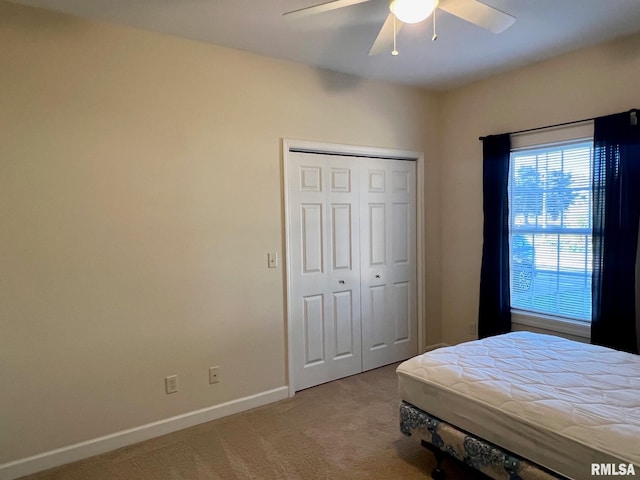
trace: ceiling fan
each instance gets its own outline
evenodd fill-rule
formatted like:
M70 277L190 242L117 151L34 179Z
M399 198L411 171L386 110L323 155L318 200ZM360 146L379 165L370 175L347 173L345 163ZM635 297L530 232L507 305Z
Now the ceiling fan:
M477 0L391 0L389 6L390 12L369 52L369 55L376 55L383 52L390 52L397 54L395 47L395 36L405 23L418 23L427 19L438 8L448 13L495 33L501 33L512 25L516 19L512 16ZM291 19L301 18L371 1L373 0L335 0L285 13L284 17ZM437 36L434 31L434 41Z

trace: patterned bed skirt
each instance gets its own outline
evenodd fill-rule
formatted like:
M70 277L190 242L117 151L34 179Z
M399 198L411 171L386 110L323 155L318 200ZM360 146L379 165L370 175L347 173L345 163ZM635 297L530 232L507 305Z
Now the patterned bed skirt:
M486 441L468 434L406 402L402 402L400 406L400 429L403 434L425 442L448 455L453 457L496 480L554 480L565 477L555 476L534 463L521 458Z

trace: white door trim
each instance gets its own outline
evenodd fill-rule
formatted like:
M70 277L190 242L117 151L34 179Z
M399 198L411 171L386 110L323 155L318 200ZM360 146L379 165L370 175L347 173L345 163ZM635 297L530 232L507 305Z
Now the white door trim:
M418 349L420 353L426 348L425 327L426 298L424 289L426 268L425 259L425 210L424 153L406 150L359 146L337 144L288 139L282 139L282 148L283 166L282 170L284 202L283 211L285 226L284 236L285 240L285 253L284 257L286 280L285 302L287 327L287 380L289 388L289 396L293 397L295 393L295 380L292 374L293 370L292 340L291 323L289 317L291 299L289 294L291 290L289 269L290 261L290 248L288 234L290 229L288 212L289 206L288 192L289 188L287 176L289 157L291 151L303 151L317 153L389 159L412 160L416 162L416 209L417 283Z

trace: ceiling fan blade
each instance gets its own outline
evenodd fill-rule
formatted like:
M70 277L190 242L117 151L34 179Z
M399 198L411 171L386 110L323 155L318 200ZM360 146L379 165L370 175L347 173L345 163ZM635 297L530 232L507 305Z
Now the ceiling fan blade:
M444 11L476 25L486 29L494 33L501 33L512 25L516 18L495 8L475 0L441 0L438 7Z
M369 56L377 55L381 53L391 53L394 46L394 14L389 14L377 36L377 37L369 52ZM404 24L404 23L396 19L396 35L400 30Z
M334 0L336 1L331 1L317 5L289 12L282 14L288 19L300 18L312 15L314 15L342 8L370 1L371 0Z

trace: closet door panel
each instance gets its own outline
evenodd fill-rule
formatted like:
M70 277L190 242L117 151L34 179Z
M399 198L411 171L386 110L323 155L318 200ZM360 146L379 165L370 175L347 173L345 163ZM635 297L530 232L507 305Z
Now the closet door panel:
M362 347L363 369L367 370L403 360L417 354L416 236L415 173L415 162L392 160L368 159L360 165L361 181L360 203L361 219L361 252L363 260L361 264L362 304Z
M292 378L295 390L299 390L357 373L362 372L360 300L359 230L358 207L359 199L357 178L358 160L350 157L303 153L289 153L287 169L289 272L288 284L290 333L292 337Z

